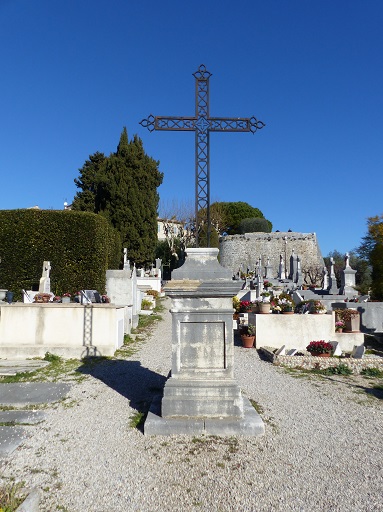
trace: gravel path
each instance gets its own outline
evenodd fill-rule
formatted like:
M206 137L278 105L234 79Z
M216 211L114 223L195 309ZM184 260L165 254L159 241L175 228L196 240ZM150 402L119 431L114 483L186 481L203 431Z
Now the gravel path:
M226 438L146 437L138 430L130 426L130 418L138 411L146 409L151 394L162 387L170 368L171 348L171 328L170 315L167 311L146 342L140 343L138 352L127 358L96 365L87 378L72 387L69 400L53 409L46 410L47 420L38 426L31 426L32 435L23 446L13 453L2 469L3 476L16 478L43 489L42 512L65 511L69 512L192 511L327 511L383 511L382 401L366 393L363 387L364 379L309 377L299 378L260 359L256 350L235 346L235 364L238 381L245 394L260 405L266 428L265 436L257 438Z

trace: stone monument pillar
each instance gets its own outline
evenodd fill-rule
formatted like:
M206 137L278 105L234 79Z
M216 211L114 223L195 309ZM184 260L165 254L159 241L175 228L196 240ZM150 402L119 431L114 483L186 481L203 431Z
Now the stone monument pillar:
M330 261L331 265L330 270L330 275L328 289L330 295L336 295L338 294L338 290L336 277L334 267L334 260L331 256Z
M346 253L345 258L345 267L342 272L341 281L342 279L341 285L340 294L350 296L354 296L357 292L355 289L355 278L356 270L352 269L349 263L349 255L350 254Z
M285 267L283 257L284 256L280 255L280 261L279 265L278 278L284 280L286 279Z
M232 298L238 291L238 282L232 280L231 271L222 267L217 260L218 248L187 249L186 264L172 272L172 280L165 286L165 294L171 297L172 331L172 365L171 376L165 384L162 402L154 400L145 423L144 433L148 435L163 435L180 434L199 435L203 434L216 435L259 435L264 433L264 425L259 415L251 405L247 398L243 397L234 376L233 314Z
M301 269L301 261L298 255L297 254L296 263L297 269L296 273L296 277L295 281L297 286L299 287L302 286L304 279L303 281L303 277Z

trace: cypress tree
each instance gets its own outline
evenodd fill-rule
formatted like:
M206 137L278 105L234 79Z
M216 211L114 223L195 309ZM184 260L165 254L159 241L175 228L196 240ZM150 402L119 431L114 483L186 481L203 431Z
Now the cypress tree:
M157 240L157 213L159 198L157 191L158 186L162 183L163 175L158 169L159 163L145 153L141 139L136 135L130 143L125 126L120 137L116 152L103 160L99 157L91 156L80 171L82 175L75 183L83 191L78 193L74 201L75 208L95 212L103 216L119 231L123 245L128 251L129 258L138 265L153 262Z

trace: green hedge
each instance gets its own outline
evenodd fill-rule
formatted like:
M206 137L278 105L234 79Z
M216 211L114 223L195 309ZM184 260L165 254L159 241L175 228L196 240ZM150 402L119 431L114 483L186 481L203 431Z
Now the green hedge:
M15 299L21 299L21 289L31 289L37 287L42 274L43 261L51 261L51 291L58 295L66 292L73 293L80 289L96 289L102 293L105 289L106 269L118 269L121 257L121 243L119 235L102 216L91 213L73 211L27 210L0 210L0 288L15 291Z

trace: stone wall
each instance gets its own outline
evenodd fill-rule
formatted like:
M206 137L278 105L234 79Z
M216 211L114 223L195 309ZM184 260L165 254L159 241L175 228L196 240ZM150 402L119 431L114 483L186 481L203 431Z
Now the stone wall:
M287 263L286 270L289 275L290 263L290 258L293 253L300 258L302 271L306 266L324 266L324 261L317 240L315 233L279 232L265 233L258 232L254 233L247 233L243 235L229 235L220 238L220 264L236 273L242 267L245 271L247 267L254 269L260 256L262 259L262 266L265 267L268 257L273 268L273 277L277 277L280 259L280 254Z

